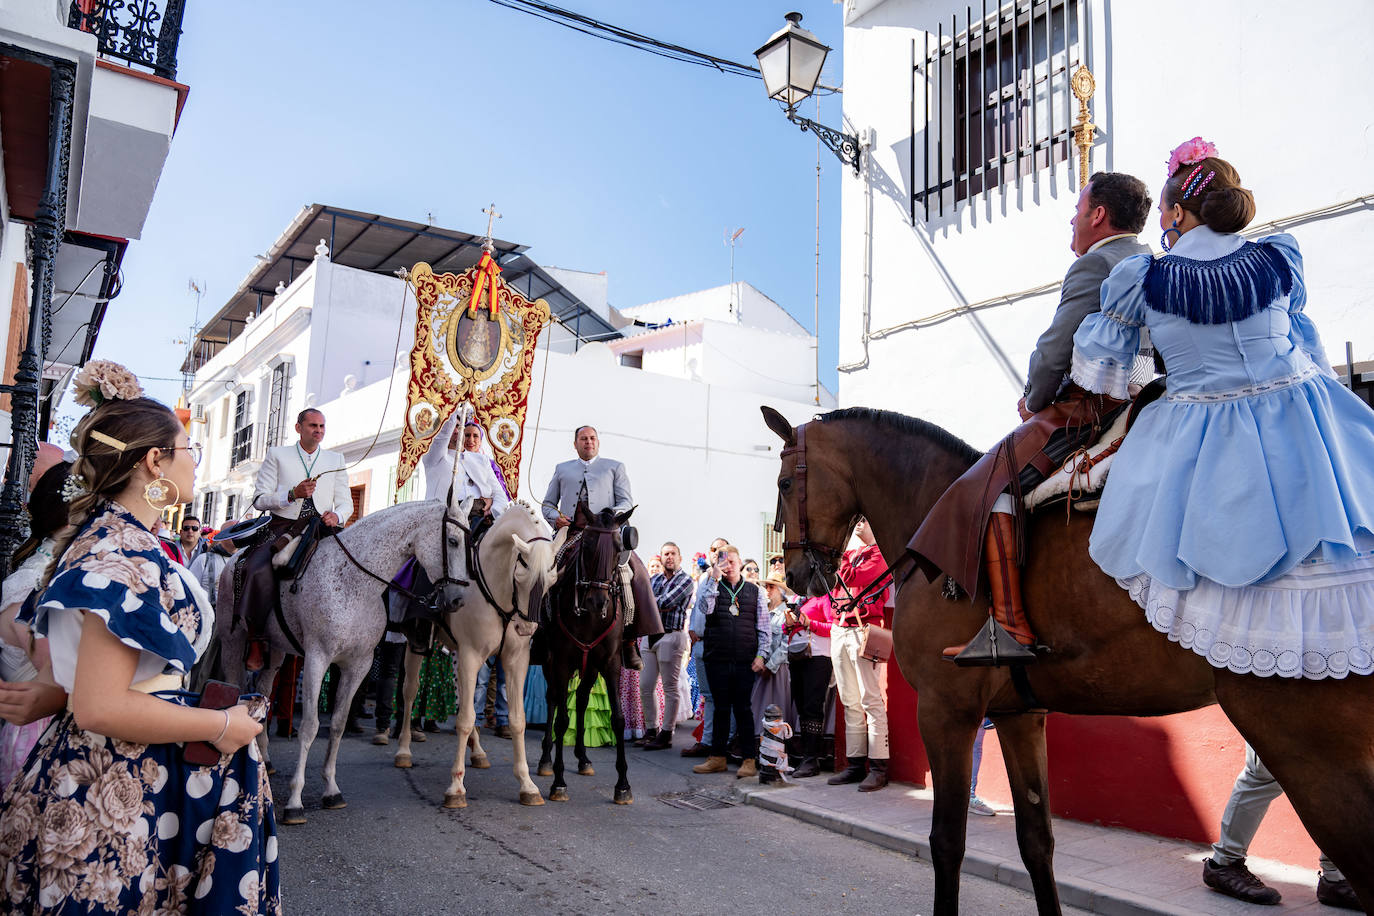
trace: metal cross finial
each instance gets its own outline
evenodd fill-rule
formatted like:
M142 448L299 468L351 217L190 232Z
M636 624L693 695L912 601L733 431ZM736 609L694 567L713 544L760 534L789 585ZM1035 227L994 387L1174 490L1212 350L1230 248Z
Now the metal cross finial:
M494 249L494 245L492 233L495 219L502 218L503 215L497 211L494 202L487 208L483 208L482 212L488 215L488 224L486 236L484 240L483 246L490 254Z

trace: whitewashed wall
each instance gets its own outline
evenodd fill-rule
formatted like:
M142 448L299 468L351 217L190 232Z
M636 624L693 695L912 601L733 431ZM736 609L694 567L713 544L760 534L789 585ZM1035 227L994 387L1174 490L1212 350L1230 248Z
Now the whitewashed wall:
M911 45L941 21L948 32L952 4L924 0L889 0L848 21L845 31L844 113L854 130L873 138L861 178L843 177L839 402L895 409L931 420L985 448L1016 424L1015 404L1032 347L1057 305L1057 291L977 312L982 331L968 316L863 342L864 313L873 332L948 310L1059 281L1071 262L1069 225L1078 192L1068 164L1040 172L1038 188L1028 179L940 217L910 225ZM1260 224L1374 193L1374 81L1370 81L1366 37L1374 31L1374 6L1360 0L1331 0L1317 13L1308 6L1222 0L1204 5L1175 0L1143 4L1090 0L1091 64L1099 83L1092 114L1107 135L1093 153L1093 169L1130 172L1144 179L1157 199L1168 153L1178 143L1199 133L1215 142L1256 194ZM1367 207L1346 215L1290 226L1305 252L1310 312L1322 330L1334 363L1344 361L1344 340L1353 340L1356 360L1374 358L1374 258L1374 214ZM1166 70L1183 21L1190 39L1185 80L1170 80ZM1152 217L1141 239L1158 248L1158 229ZM921 182L923 136L918 122L916 180ZM1012 373L990 354L989 340L1006 354Z

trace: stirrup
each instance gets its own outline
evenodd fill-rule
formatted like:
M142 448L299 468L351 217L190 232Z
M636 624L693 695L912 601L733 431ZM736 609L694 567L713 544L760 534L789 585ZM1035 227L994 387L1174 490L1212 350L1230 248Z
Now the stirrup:
M949 660L961 667L1018 665L1030 664L1036 660L1038 646L1028 647L1017 642L1005 628L990 616L986 623L958 655Z

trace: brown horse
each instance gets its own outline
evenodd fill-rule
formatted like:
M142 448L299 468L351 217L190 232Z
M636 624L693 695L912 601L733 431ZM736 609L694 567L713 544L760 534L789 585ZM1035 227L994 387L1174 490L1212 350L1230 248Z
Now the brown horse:
M1374 677L1319 681L1242 675L1211 667L1205 659L1154 631L1135 602L1091 561L1086 547L1094 519L1079 513L1046 512L1032 517L1028 525L1023 601L1034 630L1052 651L1024 670L1039 707L1069 714L1151 716L1182 712L1216 702L1277 778L1313 839L1345 873L1367 911L1374 911L1374 687ZM959 872L964 852L973 737L985 713L997 726L1013 795L1018 842L1042 915L1061 912L1052 867L1053 840L1049 806L1044 711L1030 711L1004 668L962 668L941 660L941 647L962 642L987 619L987 601L949 600L941 585L915 573L898 590L893 649L903 675L919 693L918 724L930 762L935 796L930 840L936 880L934 912L939 916L958 913ZM889 412L858 408L834 411L795 429L774 409L763 407L766 423L787 443L778 480L780 513L789 541L785 556L789 585L818 592L834 579L835 561L858 515L865 516L888 563L902 559L907 543L942 492L980 457L974 449L933 424Z

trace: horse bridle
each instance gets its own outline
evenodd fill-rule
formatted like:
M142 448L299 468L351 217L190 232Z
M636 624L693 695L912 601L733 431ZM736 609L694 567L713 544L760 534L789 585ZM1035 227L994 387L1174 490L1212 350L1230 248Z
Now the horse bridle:
M807 424L796 427L796 440L794 445L785 447L780 453L783 458L793 454L798 455L791 481L797 489L799 541L784 541L783 550L800 549L808 563L810 573L813 579L819 575L822 585L829 589L821 556L827 558L832 566L837 566L844 554L842 549L812 542L809 538L809 521L806 503L806 488L807 469L805 453L805 432ZM901 586L896 577L896 570L911 558L908 553L895 564L889 564L885 572L857 594L852 593L845 582L837 576L836 581L844 593L848 608L855 608L891 583ZM773 530L780 532L785 529L783 514L783 494L780 489Z
M598 548L602 539L606 537L615 537L616 527L602 527L588 524L580 533L581 537L573 564L576 594L581 595L584 589L596 589L606 593L608 602L613 602L618 595L621 587L621 579L618 573L619 567L615 562L611 562L611 571L606 580L584 577L583 556L591 545L585 542L585 535L589 533L594 534ZM581 614L582 609L580 601L574 601L575 613Z
M443 586L450 583L461 586L470 584L468 580L450 576L448 554L447 533L449 525L456 526L467 535L471 533L459 519L453 518L446 507L440 525L440 541L442 572L441 578L433 582L433 589L429 595L419 595L368 569L351 553L341 537L337 533L334 539L348 560L357 568L367 575L399 593L409 600L423 602L427 601L439 593Z
M800 549L807 561L812 577L820 576L822 585L826 585L824 558L833 566L838 564L843 555L843 551L828 545L815 543L809 537L809 522L807 508L807 471L805 441L806 423L796 427L795 444L785 447L779 455L784 459L790 455L797 455L792 478L792 485L797 494L799 541L784 540L783 550ZM785 530L783 515L783 493L780 488L773 530L781 533Z

